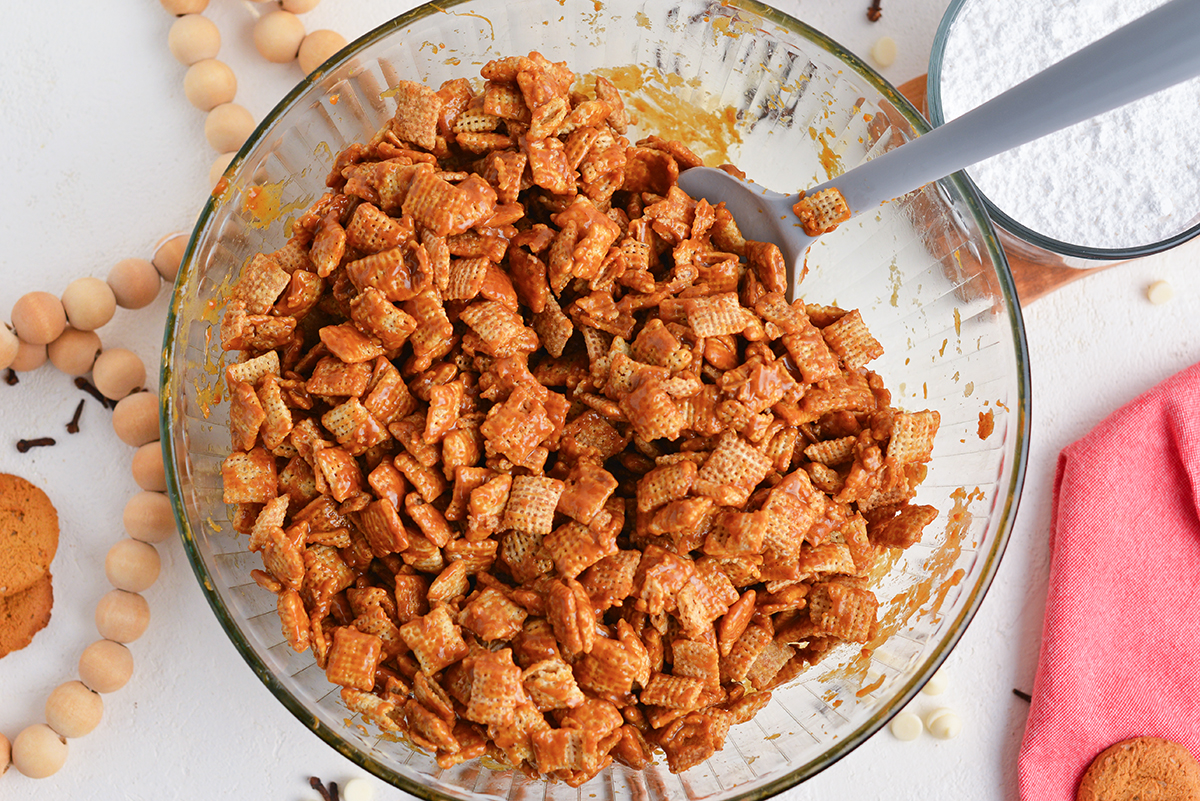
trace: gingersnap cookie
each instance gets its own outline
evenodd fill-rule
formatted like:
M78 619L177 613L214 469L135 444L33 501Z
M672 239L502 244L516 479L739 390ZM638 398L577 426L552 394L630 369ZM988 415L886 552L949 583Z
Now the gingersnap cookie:
M30 587L14 594L0 597L0 658L29 645L34 635L46 626L50 619L53 602L52 579L50 574L46 573Z
M1116 743L1099 754L1084 774L1077 792L1077 801L1200 801L1200 764L1186 747L1172 741L1150 737L1139 737Z
M0 474L0 596L12 595L30 587L47 573L57 550L59 531L57 512L44 492L23 478L8 474Z

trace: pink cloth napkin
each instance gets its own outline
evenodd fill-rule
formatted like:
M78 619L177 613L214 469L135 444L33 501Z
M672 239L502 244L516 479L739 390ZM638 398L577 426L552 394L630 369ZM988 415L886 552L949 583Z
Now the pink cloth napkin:
M1059 454L1050 536L1051 556L1046 615L1032 702L1019 757L1020 790L1023 801L1072 801L1081 774L1099 752L1117 741L1141 735L1176 740L1200 758L1200 367L1199 363L1174 376L1110 416L1089 434Z

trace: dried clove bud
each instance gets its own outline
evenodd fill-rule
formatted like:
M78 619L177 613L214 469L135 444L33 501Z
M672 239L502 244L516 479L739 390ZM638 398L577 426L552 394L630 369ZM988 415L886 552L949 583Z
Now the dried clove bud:
M84 401L81 399L78 404L71 420L66 426L67 432L73 434L79 432L79 422L84 405Z
M50 437L41 437L32 439L22 439L18 440L16 447L19 452L24 453L35 447L52 446L56 444L56 440Z
M870 22L878 22L882 15L881 0L873 0L867 11L867 17Z

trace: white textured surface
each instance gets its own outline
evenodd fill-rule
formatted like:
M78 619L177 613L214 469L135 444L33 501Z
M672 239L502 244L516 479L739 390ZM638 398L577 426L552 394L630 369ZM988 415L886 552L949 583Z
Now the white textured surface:
M183 71L165 48L171 20L153 0L62 1L51 10L44 4L9 4L5 17L9 45L0 50L0 167L5 189L0 225L0 316L25 292L38 289L59 293L74 277L101 276L120 258L146 255L162 233L189 228L205 196L211 153L202 135L203 115L186 104L181 87ZM922 798L1015 799L1015 759L1027 707L1010 690L1031 688L1045 593L1050 492L1057 452L1119 406L1200 357L1199 242L1173 252L1092 276L1032 305L1026 316L1033 377L1033 436L1025 494L1007 556L980 612L947 663L948 691L935 699L918 695L914 712L950 705L964 718L964 732L955 740L899 742L885 730L828 771L785 795L788 800ZM0 799L314 799L307 776L343 782L363 772L327 747L278 705L229 644L206 604L177 542L162 545L163 574L147 594L153 617L148 634L132 645L136 672L128 687L106 697L105 719L91 735L71 743L71 757L59 775L35 783L11 770L0 779ZM53 566L57 598L51 625L26 649L0 661L0 729L11 738L25 725L41 721L44 698L60 683L73 678L79 653L94 637L93 604L107 589L102 567L105 552L122 533L121 509L136 488L127 471L132 451L111 433L107 413L87 398L78 436L63 430L82 394L66 378L48 367L0 389L0 472L18 472L46 489L61 513L62 545ZM884 0L884 19L873 26L864 19L868 1L778 0L779 5L865 56L879 36L890 35L900 44L897 62L884 73L897 84L924 72L933 34L947 0ZM300 75L296 66L266 64L253 51L248 27L258 6L231 0L212 0L210 12L225 36L221 54L243 80L237 99L260 118ZM332 27L352 38L412 4L404 0L327 0L305 18L309 28ZM165 292L147 311L123 311L101 332L107 344L135 349L154 370L166 303ZM1170 280L1177 297L1163 306L1150 305L1144 290L1157 279ZM55 435L60 445L20 455L12 447L18 437ZM379 799L402 797L372 779Z

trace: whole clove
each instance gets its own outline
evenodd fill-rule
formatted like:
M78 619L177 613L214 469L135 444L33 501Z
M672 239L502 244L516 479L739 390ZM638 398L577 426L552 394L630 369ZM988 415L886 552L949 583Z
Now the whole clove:
M73 434L80 432L79 422L85 401L81 399L78 404L71 420L66 426L68 433Z
M1027 702L1031 702L1032 698L1030 694L1021 690L1014 688L1012 691L1014 695L1018 697Z
M313 776L309 778L310 787L320 794L322 801L339 801L339 794L337 782L329 782L328 789L318 777Z
M19 452L26 453L31 449L37 447L52 446L56 444L56 440L50 437L42 437L31 439L21 439L17 441L16 447Z
M870 22L878 22L882 15L881 0L872 0L871 4L867 11L867 17Z
M76 387L86 392L102 404L106 408L113 408L114 404L106 397L92 384L84 378L80 377L75 377L74 382Z
M8 385L12 386L19 383L19 378L16 372L10 368L6 370L5 381Z

